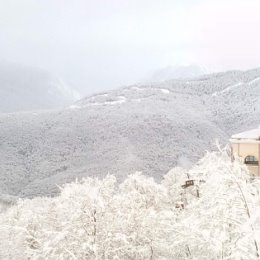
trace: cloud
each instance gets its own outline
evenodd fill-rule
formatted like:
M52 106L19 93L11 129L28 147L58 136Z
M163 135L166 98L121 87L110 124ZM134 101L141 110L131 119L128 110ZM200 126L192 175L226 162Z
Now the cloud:
M194 22L197 28L197 37L193 39L194 47L194 59L210 65L218 67L220 69L245 69L260 65L260 54L259 50L260 42L260 37L257 31L260 25L260 18L259 14L260 6L260 1L223 1L212 3L204 3L195 7L192 11L194 18Z
M87 0L61 1L43 0L36 1L32 0L23 1L19 0L0 0L0 33L1 37L0 48L0 58L30 65L42 67L60 76L84 94L90 93L131 83L140 80L151 71L170 65L195 63L218 70L223 70L236 68L243 69L259 66L260 54L259 49L260 39L258 35L260 2L256 0L228 0L224 1L202 0L195 1L187 0L180 1L174 0L157 1L133 0L113 0L109 1L101 0L93 1Z

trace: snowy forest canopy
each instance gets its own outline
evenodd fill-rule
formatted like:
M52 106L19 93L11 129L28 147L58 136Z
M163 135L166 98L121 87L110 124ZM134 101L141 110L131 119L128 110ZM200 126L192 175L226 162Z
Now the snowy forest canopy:
M250 176L246 167L238 159L232 163L225 149L223 151L209 153L192 168L188 171L181 168L175 168L165 175L161 183L157 183L151 178L138 173L131 175L122 183L118 183L114 176L108 176L104 179L90 178L64 185L59 196L52 198L42 197L31 199L21 200L0 215L0 259L56 259L145 259L150 260L165 259L260 259L260 181Z

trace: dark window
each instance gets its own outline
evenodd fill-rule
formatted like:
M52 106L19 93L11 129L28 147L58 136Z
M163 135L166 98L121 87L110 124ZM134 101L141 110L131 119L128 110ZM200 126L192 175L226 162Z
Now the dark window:
M249 157L248 155L245 159L245 164L258 165L258 161L256 157L254 156L249 155Z

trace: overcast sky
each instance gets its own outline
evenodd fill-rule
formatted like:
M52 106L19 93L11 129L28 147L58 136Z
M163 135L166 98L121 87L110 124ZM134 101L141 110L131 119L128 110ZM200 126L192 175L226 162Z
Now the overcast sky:
M260 0L254 0L177 0L52 0L0 0L0 59L43 68L61 77L84 95L128 84L141 80L154 71L170 65L196 64L206 67L210 70L245 69L260 66Z

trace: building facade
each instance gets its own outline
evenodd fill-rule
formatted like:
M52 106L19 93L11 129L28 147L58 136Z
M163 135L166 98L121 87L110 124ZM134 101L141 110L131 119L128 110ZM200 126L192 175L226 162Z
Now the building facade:
M230 140L232 150L232 154L234 157L237 156L242 157L244 161L252 175L254 175L258 177L260 177L260 163L259 165L260 157L260 128L256 129L255 129L237 134L233 135Z

